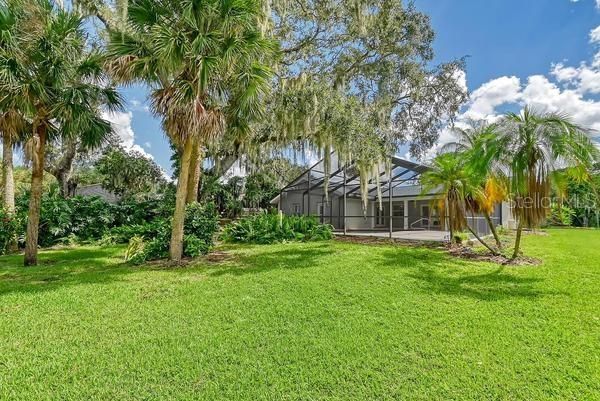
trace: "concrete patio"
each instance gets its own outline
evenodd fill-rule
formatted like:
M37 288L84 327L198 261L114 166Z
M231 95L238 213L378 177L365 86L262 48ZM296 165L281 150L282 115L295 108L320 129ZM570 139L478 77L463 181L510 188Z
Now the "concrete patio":
M440 242L448 241L449 235L448 231L418 230L404 230L402 231L394 231L392 234L392 239L396 240L415 241ZM385 231L350 231L345 234L340 231L336 231L334 235L341 236L347 236L366 237L386 239L390 238L389 232Z

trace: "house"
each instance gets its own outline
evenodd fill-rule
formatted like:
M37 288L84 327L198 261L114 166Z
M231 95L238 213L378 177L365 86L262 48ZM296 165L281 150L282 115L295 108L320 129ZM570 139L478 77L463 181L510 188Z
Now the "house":
M109 203L117 203L120 201L121 197L103 188L101 184L93 184L89 185L83 186L78 186L75 190L75 196L90 196L99 197Z
M419 181L421 174L428 170L427 166L396 157L391 158L391 176L387 173L385 165L379 165L379 185L381 196L377 194L377 180L373 179L367 184L367 208L363 208L359 175L356 167L351 164L344 169L337 156L334 152L331 156L331 166L327 187L324 160L319 161L282 189L279 195L270 202L287 215L313 215L318 217L321 222L331 224L337 232L349 233L378 234L393 237L398 233L412 231L432 231L445 232L443 223L432 206L440 196L434 191L424 194ZM492 218L494 224L509 227L511 223L510 210L507 203L497 206ZM468 218L471 226L481 235L490 234L488 225L484 218L476 215Z

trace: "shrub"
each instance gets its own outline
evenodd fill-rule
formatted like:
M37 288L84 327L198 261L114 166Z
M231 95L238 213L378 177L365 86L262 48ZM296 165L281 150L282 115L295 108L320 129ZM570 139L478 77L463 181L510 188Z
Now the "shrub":
M332 226L325 224L320 224L316 218L304 216L284 216L279 214L267 213L262 213L257 215L243 218L227 226L224 231L222 238L228 242L239 242L265 244L288 241L314 241L331 239L333 235Z
M556 226L568 226L572 225L573 218L575 213L572 209L565 205L554 204L552 207L550 216L547 222L548 224Z
M470 236L466 233L462 232L457 232L459 233L454 233L454 239L457 244L462 244L468 241L469 237Z
M214 235L218 228L218 216L215 205L211 203L204 205L194 203L189 205L186 210L186 219L184 229L184 256L191 257L196 257L208 253L213 244ZM163 259L168 257L171 232L171 228L169 220L161 219L152 223L152 227L156 229L151 237L141 237L148 239L138 251L129 260L134 263L141 263L151 260ZM130 241L129 248L140 248L136 243L138 236L134 236Z
M166 199L154 199L141 201L127 200L117 204L111 204L98 197L84 197L62 198L56 190L43 194L40 217L40 225L39 244L43 247L48 247L59 243L65 244L99 241L103 243L126 243L133 237L137 235L146 238L154 238L171 215L173 203L170 197ZM19 238L24 238L29 199L29 194L25 193L16 198L17 209L18 233Z
M115 214L112 205L98 197L77 197L64 199L55 191L43 194L40 212L40 222L39 245L43 247L51 246L58 243L83 242L98 240L105 234L107 230L115 224ZM16 199L18 218L23 221L27 220L29 194L24 194ZM25 224L22 228L24 236Z
M184 230L185 234L190 234L194 235L198 238L211 246L213 245L214 233L219 229L218 220L219 217L216 206L212 203L202 204L195 202L187 206L186 211L185 225Z
M147 239L151 239L159 236L161 232L169 230L169 220L162 218L156 218L154 220L140 224L127 225L114 227L109 230L102 238L102 242L105 243L119 244L126 243L132 238L138 236Z
M0 254L5 254L9 249L10 244L16 242L18 238L21 225L17 216L8 212L5 208L0 208Z
M138 236L135 236L130 239L125 255L125 261L130 261L135 258L139 255L144 252L144 241L142 237Z

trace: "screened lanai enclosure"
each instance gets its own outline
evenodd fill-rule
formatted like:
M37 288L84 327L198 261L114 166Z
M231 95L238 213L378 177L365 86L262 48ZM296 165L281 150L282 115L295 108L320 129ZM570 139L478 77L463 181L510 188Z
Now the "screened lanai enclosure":
M323 223L331 224L339 234L441 241L448 239L444 223L438 214L434 205L440 198L435 191L424 193L419 181L421 174L427 170L427 166L396 157L391 157L391 175L384 165L379 166L379 171L368 183L366 189L367 203L363 203L359 174L357 168L351 163L344 167L334 152L330 160L330 174L326 175L324 160L320 160L281 190L280 195L271 201L286 215L308 215L315 216ZM482 216L471 216L469 223L480 234L488 234L490 229ZM503 206L499 205L492 219L497 224L501 224ZM379 181L379 197L377 181Z

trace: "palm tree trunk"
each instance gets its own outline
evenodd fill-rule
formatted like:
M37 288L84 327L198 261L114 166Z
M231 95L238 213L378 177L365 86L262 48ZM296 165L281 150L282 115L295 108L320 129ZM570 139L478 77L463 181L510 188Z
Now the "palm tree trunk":
M467 224L467 227L468 229L475 238L486 248L495 256L497 256L500 254L499 253L487 244L471 227L471 226Z
M177 186L175 210L172 223L172 232L170 246L170 260L177 262L181 260L183 252L183 243L185 212L187 196L189 176L190 165L193 147L193 140L188 138L185 142L181 162Z
M515 260L518 256L519 255L521 239L522 235L523 225L521 221L519 221L516 237L515 243L514 252L511 258L511 260Z
M497 246L500 251L502 248L502 244L498 234L496 228L491 219L491 218L487 212L483 212L484 216L486 220L494 238Z
M13 216L15 211L15 192L14 177L13 154L13 147L12 138L10 134L3 132L2 136L3 138L3 151L2 170L2 174L4 193L4 206L8 215ZM7 245L7 251L12 252L16 252L18 248L17 238L11 238Z
M15 210L15 199L13 157L13 147L11 135L5 132L2 133L3 140L3 151L2 172L4 192L4 206L9 213L13 213Z
M26 237L25 255L24 262L25 266L37 265L38 240L43 178L45 150L47 128L45 124L41 123L36 129L36 133L34 137L34 150L29 208Z
M199 142L196 141L194 144L191 157L188 183L187 196L186 202L189 204L198 200L198 192L203 156L201 148L200 150Z

